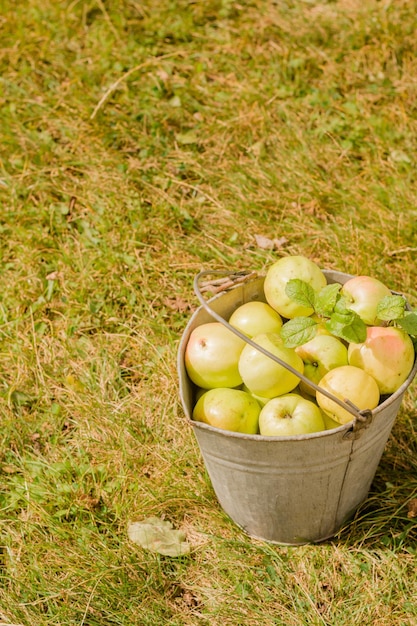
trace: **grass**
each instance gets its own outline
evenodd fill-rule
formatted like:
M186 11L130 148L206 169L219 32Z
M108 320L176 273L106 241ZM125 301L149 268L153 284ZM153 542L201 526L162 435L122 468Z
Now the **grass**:
M1 18L0 271L0 471L0 623L30 626L191 625L338 625L411 626L417 622L416 525L412 504L417 495L415 384L408 391L366 502L333 540L317 546L281 547L250 539L226 517L217 502L194 439L179 406L175 358L181 333L198 302L192 291L193 276L201 269L263 269L281 254L303 253L327 268L353 273L372 273L417 305L415 257L417 226L414 156L417 151L416 13L411 2L308 1L146 0L1 1ZM175 560L143 550L127 541L127 523L155 514L185 531L192 555ZM277 251L258 247L256 235L282 241Z

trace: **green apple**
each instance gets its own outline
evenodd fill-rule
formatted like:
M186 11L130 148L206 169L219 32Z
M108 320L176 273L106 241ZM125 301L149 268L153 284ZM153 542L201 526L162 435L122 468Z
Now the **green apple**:
M341 295L345 296L347 308L356 312L366 325L373 325L377 324L377 306L381 299L392 294L387 286L377 279L366 275L356 276L348 280L343 286L341 290Z
M340 423L334 420L323 411L318 406L315 396L314 397L308 393L307 393L300 389L300 385L291 393L297 393L307 400L312 402L319 408L325 425L325 429L328 430L335 428L340 427Z
M300 356L304 363L304 375L317 385L327 372L336 367L348 364L348 352L347 348L343 342L334 336L325 334L318 334L309 341L295 348L295 352ZM300 390L315 396L315 389L302 381L300 381Z
M299 316L310 316L313 312L312 308L297 303L289 298L285 291L287 283L292 279L299 279L309 284L316 291L320 291L327 283L325 276L317 264L302 255L295 255L283 257L271 265L267 271L264 283L264 291L267 302L283 317L290 319Z
M367 328L367 336L365 342L359 344L351 343L348 348L348 354L349 364L363 369L376 380L381 394L390 394L396 391L407 378L414 364L415 354L413 343L409 335L399 328L371 326Z
M288 436L306 434L325 430L325 426L322 414L315 402L308 400L297 394L293 393L288 393L272 399L261 409L259 417L259 431L261 435L270 436Z
M193 410L193 419L224 430L249 434L254 434L258 433L258 420L261 408L257 401L248 393L242 390L226 388L217 388L206 391L197 402Z
M319 382L319 386L339 399L344 401L349 400L360 410L373 409L378 405L380 397L379 388L374 378L362 369L351 365L344 365L330 370ZM354 419L353 415L347 410L320 392L316 392L316 399L319 406L327 415L340 424L348 423Z
M220 322L209 322L196 327L191 333L185 351L184 359L187 372L190 379L199 387L207 389L221 387L235 387L243 383L239 371L238 366L240 355L245 345L245 341L237 336Z
M246 392L251 394L257 401L260 405L261 407L265 405L271 398L263 397L252 393L246 386L247 385L242 385L242 390L246 391Z
M238 369L244 384L252 394L266 398L271 398L292 391L298 384L300 379L292 372L255 348L248 344L243 349L239 359ZM285 347L279 333L266 333L255 336L252 340L260 346L276 356L302 374L304 370L304 365L302 360L296 353L294 349Z
M267 303L260 301L250 301L238 307L232 314L229 320L229 323L246 335L250 337L263 333L274 332L279 332L283 324L281 316Z

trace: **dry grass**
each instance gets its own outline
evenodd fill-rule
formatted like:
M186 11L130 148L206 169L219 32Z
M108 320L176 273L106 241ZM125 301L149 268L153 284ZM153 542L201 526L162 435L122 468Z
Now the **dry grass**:
M201 268L263 269L280 254L303 253L328 268L354 273L372 273L417 304L415 259L417 226L414 156L417 152L416 10L412 2L302 1L271 2L91 0L3 2L1 11L0 90L2 141L0 148L0 241L2 289L0 300L1 521L0 622L30 626L155 625L343 625L410 626L417 622L416 527L409 505L416 496L416 389L410 388L366 502L335 539L320 546L278 547L249 539L226 517L216 500L193 437L179 407L175 358L179 339L197 299L192 292L192 278ZM174 561L129 545L125 529L130 519L160 515L185 530L193 549L190 557ZM255 235L282 240L282 248L272 251L257 246Z

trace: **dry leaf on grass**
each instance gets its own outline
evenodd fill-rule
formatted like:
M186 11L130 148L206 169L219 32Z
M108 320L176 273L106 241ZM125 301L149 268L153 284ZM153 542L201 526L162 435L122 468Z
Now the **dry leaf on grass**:
M185 300L179 296L175 296L175 298L168 297L163 299L163 304L168 308L175 311L182 313L188 311L190 308L190 304Z
M411 499L408 503L408 510L407 517L409 518L413 518L417 517L417 499Z
M156 517L150 517L142 521L130 523L128 527L128 536L131 541L146 549L166 556L177 557L183 556L189 554L190 550L190 545L186 540L185 534L179 530L175 530L170 522L162 520Z
M255 242L257 247L261 249L272 250L277 250L282 248L288 243L288 239L284 237L276 238L272 239L262 235L254 235Z

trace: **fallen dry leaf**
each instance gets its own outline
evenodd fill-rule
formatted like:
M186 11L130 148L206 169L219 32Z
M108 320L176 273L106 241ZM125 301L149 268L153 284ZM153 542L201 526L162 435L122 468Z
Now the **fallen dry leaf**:
M408 511L407 516L408 518L412 518L417 517L417 499L411 499L408 503Z
M169 521L164 521L156 517L150 517L140 522L134 522L128 525L128 536L131 541L146 549L166 556L177 557L187 555L190 551L190 544L185 541L185 533L179 530L174 530L172 525Z
M189 303L185 300L178 296L174 297L176 298L165 298L162 303L170 309L181 313L185 312L190 309L190 307Z
M276 250L280 249L286 245L288 241L285 237L277 238L272 239L262 235L254 235L255 240L257 247L261 249L272 250Z

